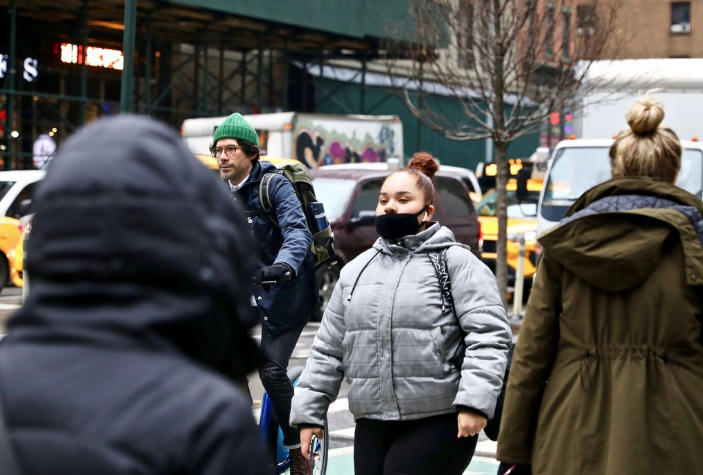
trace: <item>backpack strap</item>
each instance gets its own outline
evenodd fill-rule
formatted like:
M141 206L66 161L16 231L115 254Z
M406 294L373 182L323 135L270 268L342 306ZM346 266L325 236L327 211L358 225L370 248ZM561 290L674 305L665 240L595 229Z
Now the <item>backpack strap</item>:
M259 187L259 199L261 210L262 211L256 212L256 215L265 214L267 215L274 225L280 229L280 225L275 214L275 210L271 201L270 194L270 183L274 176L278 175L278 173L267 173L262 176Z
M2 396L0 393L0 472L4 475L20 475L19 464L13 448L10 442L8 428L5 421L4 412L4 408L2 404Z
M453 297L451 291L451 282L448 269L447 252L446 248L433 254L427 254L429 259L434 266L436 275L442 295L442 311L445 312L445 300L449 305L456 317L456 312L454 305Z

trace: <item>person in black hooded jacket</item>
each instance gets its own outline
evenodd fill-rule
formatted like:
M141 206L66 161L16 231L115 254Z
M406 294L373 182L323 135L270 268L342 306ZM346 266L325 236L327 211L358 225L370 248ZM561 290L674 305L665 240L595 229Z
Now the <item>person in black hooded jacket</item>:
M0 388L11 444L24 475L73 475L262 474L267 472L265 453L246 397L232 383L259 365L258 349L247 331L258 321L247 303L251 271L250 241L241 212L207 169L194 158L174 131L152 120L134 115L97 121L66 142L38 189L33 229L27 251L27 268L33 284L26 303L9 322L7 336L0 344Z

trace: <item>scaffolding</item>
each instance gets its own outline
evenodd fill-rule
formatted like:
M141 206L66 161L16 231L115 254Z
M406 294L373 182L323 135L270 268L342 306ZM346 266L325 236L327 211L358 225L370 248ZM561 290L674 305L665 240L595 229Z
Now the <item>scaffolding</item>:
M5 169L30 168L32 164L31 142L46 131L59 142L91 119L124 111L152 115L178 128L185 118L224 115L236 111L251 113L291 110L306 112L317 112L320 101L334 100L335 91L323 89L320 78L308 73L308 65L323 65L334 59L353 60L361 64L362 91L365 86L366 62L378 58L383 34L370 35L364 32L354 35L321 25L301 27L275 19L245 17L235 12L203 8L194 1L177 3L159 0L61 0L0 0L0 22L8 33L0 42L0 55L5 53L4 81L0 79L0 110L6 111L0 119L0 153ZM101 68L89 63L89 53L97 50L123 53L121 71L113 63ZM44 54L38 68L40 79L30 83L22 79L20 59L31 54L31 58ZM405 15L404 1L394 0L391 4ZM67 50L74 52L67 64L62 56ZM363 92L359 109L353 112L360 113L365 108Z

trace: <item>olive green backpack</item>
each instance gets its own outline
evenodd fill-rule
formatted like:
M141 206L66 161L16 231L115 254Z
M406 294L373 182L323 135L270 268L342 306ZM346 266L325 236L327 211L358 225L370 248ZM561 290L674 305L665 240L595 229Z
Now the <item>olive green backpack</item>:
M300 162L276 164L279 173L291 182L295 191L296 195L302 206L306 219L307 226L313 236L313 241L311 249L316 267L326 263L330 266L337 263L337 257L334 251L334 240L332 231L329 222L325 230L315 233L313 225L315 219L309 207L310 203L318 202L307 166ZM271 179L277 174L267 172L262 178L259 188L259 200L262 209L276 226L280 228L275 211L271 202L269 192Z

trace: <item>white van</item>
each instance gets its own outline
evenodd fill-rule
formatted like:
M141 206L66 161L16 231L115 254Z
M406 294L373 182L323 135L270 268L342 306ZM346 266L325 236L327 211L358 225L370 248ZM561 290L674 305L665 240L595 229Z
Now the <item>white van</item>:
M611 178L609 151L614 139L579 139L562 141L558 144L551 157L538 205L538 235L555 225L562 219L569 208L587 190ZM678 186L703 199L703 144L691 141L681 141L683 149L681 170L677 180Z

